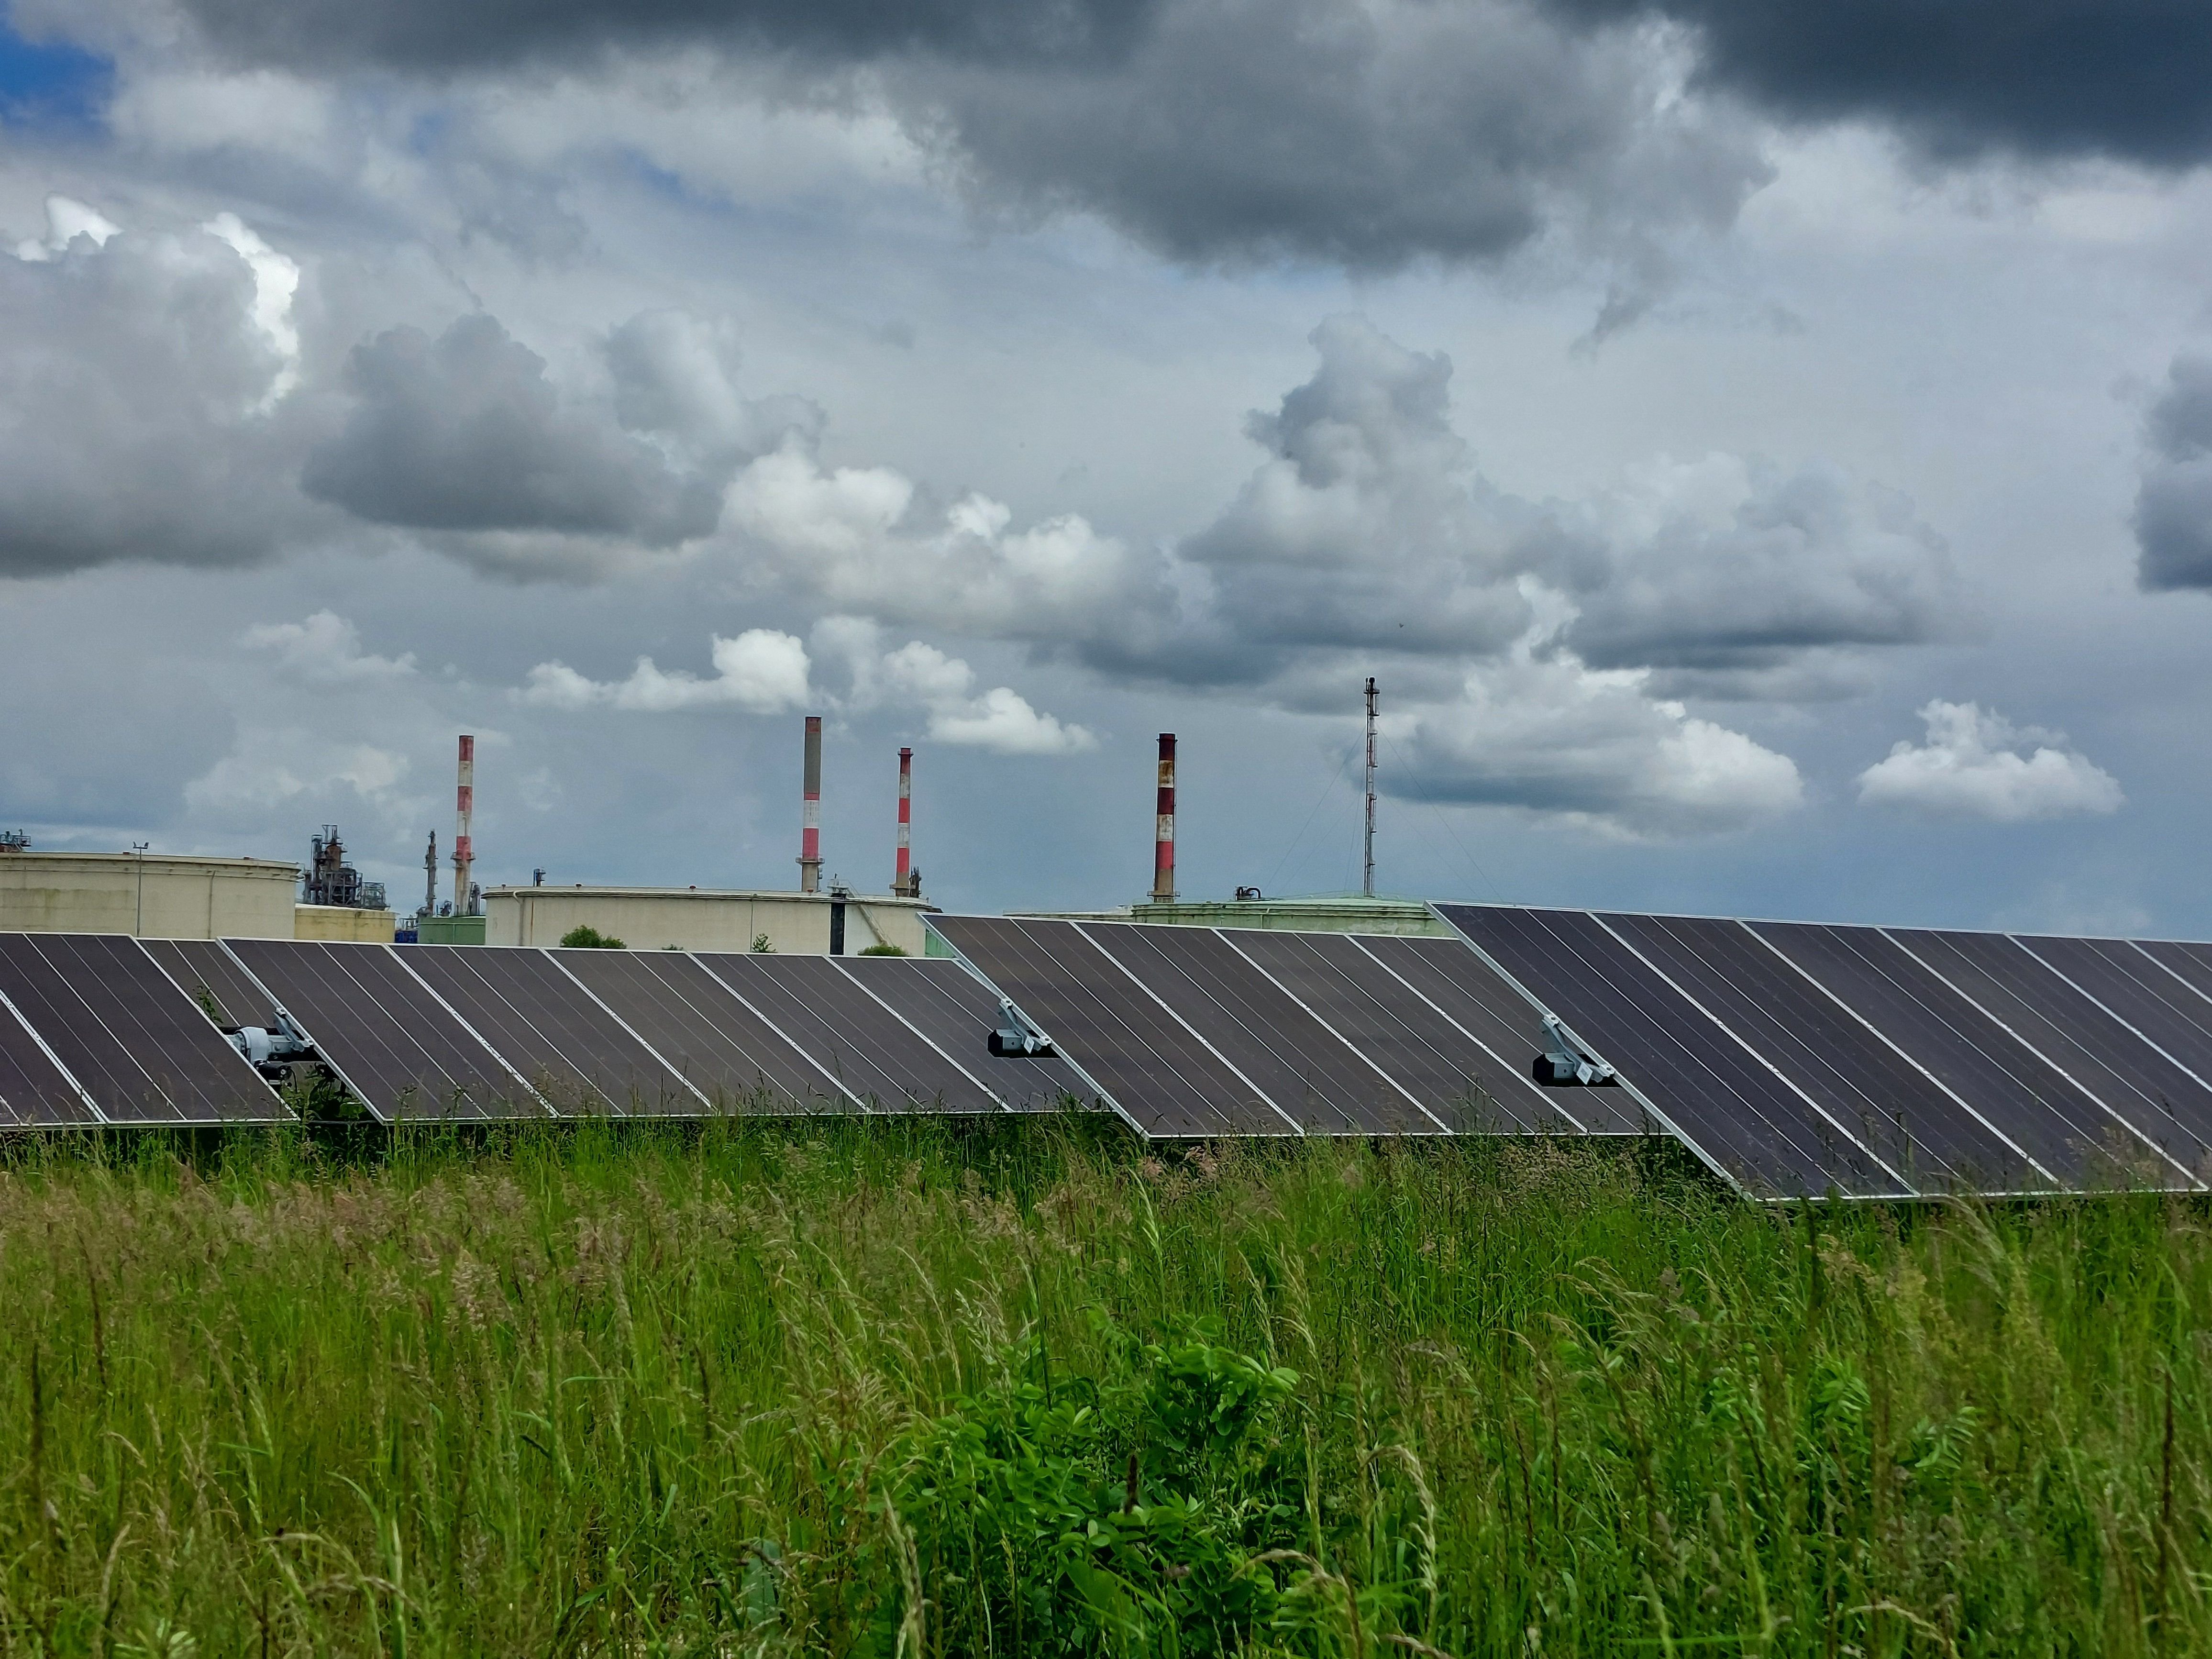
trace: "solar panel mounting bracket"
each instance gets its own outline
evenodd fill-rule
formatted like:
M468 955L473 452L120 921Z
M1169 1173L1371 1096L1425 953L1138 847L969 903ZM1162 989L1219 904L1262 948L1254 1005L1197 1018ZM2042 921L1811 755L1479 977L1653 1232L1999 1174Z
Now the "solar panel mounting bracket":
M988 1053L996 1057L1033 1058L1053 1058L1057 1053L1049 1037L1019 1010L1011 999L1001 995L1000 1001L1002 1024L990 1032L988 1041Z
M1547 1012L1541 1016L1546 1048L1533 1063L1532 1074L1539 1084L1551 1087L1579 1086L1618 1086L1619 1078L1613 1068L1589 1048L1560 1019Z

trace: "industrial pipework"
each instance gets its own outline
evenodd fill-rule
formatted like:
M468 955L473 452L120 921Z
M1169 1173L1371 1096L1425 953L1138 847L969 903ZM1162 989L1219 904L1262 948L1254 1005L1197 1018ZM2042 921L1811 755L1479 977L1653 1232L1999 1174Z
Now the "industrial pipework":
M799 860L800 867L800 891L811 894L819 891L821 866L820 844L821 716L807 716L805 724L805 738L802 813L802 849Z
M1151 896L1152 902L1172 902L1176 896L1175 883L1175 763L1176 738L1173 733L1161 733L1158 738L1158 758L1156 833L1155 872Z

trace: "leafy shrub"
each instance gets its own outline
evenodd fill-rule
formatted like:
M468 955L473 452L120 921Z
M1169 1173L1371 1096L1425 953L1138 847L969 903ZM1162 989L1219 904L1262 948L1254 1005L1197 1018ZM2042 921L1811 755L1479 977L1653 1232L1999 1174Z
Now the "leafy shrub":
M865 956L878 957L903 957L908 954L902 947L889 943L882 943L864 948L859 954Z
M559 944L562 948L627 949L623 939L602 933L591 925L580 925L563 934Z

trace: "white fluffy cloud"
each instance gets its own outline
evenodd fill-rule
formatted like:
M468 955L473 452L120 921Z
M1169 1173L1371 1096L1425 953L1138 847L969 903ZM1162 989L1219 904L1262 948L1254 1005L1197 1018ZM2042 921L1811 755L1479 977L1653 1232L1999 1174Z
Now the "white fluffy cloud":
M849 715L885 708L918 715L930 739L1012 756L1060 756L1091 750L1097 741L1087 729L1038 710L1009 686L980 689L970 665L919 640L886 651L877 625L862 618L833 615L817 626L814 638L817 653L839 665L849 683L847 693L838 696L811 683L815 663L805 643L788 634L761 628L712 641L713 678L661 670L650 657L640 659L628 679L598 683L557 660L536 665L516 695L524 703L571 711L599 706L646 714L722 706L767 715L811 706Z
M1899 741L1887 757L1865 769L1858 777L1859 799L1864 804L1902 808L1933 817L1977 818L2008 823L2080 814L2110 814L2124 804L2124 795L2117 780L2068 745L2063 734L2014 725L1976 704L1935 700L1918 711L1928 729L1924 743Z
M1541 660L1525 654L1512 663L1471 672L1460 701L1413 712L1396 722L1410 767L1392 782L1393 793L1455 804L1516 807L1564 817L1608 836L1662 838L1741 830L1790 811L1802 802L1802 784L1794 762L1739 732L1689 714L1681 702L1647 696L1641 671L1591 671L1568 657Z
M838 611L867 615L887 623L945 627L982 636L1072 647L1160 638L1176 608L1164 560L1101 533L1079 515L1063 515L1013 530L1010 508L980 494L969 494L947 508L935 506L912 480L887 467L824 467L804 435L795 434L739 472L726 495L724 523L747 570Z
M599 704L633 712L658 713L722 706L756 714L783 713L803 707L810 699L809 660L805 644L795 636L773 629L754 628L732 638L714 637L710 653L715 672L710 677L661 670L650 657L640 657L628 679L597 683L557 660L533 666L518 697L527 704L574 710Z
M325 608L297 623L258 624L246 629L240 641L251 649L270 651L281 668L302 680L325 684L392 680L411 676L416 671L413 653L390 658L363 652L356 625Z
M922 716L927 736L935 741L1012 756L1062 756L1090 750L1097 741L1086 728L1039 711L1009 686L977 690L977 676L969 664L917 639L892 650L883 647L881 629L864 617L832 615L817 625L813 635L820 655L840 661L850 680L848 693L837 704L848 714L884 708Z

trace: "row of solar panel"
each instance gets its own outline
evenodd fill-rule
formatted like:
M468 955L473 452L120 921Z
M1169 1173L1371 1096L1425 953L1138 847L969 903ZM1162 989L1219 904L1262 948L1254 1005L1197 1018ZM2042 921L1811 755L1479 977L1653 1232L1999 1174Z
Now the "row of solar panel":
M226 1028L277 1026L281 1009L349 1091L380 1119L901 1111L972 1113L1054 1109L1084 1085L1057 1059L990 1059L986 1049L999 999L958 964L946 961L337 945L273 940L144 941L113 935L0 934L0 1122L19 1126L278 1121L289 1115L278 1095L224 1034Z
M1127 923L933 916L932 926L1053 1040L1098 1096L1149 1137L1176 1138L1278 1134L1620 1133L1644 1129L1635 1103L1613 1091L1571 1095L1538 1087L1529 1074L1540 1023L1529 1003L1457 940L1158 927Z
M1500 972L1617 1068L1635 1097L1719 1171L1753 1194L1916 1195L1953 1190L2029 1193L2130 1186L2187 1189L2212 1178L2212 945L1443 905L1437 909Z

